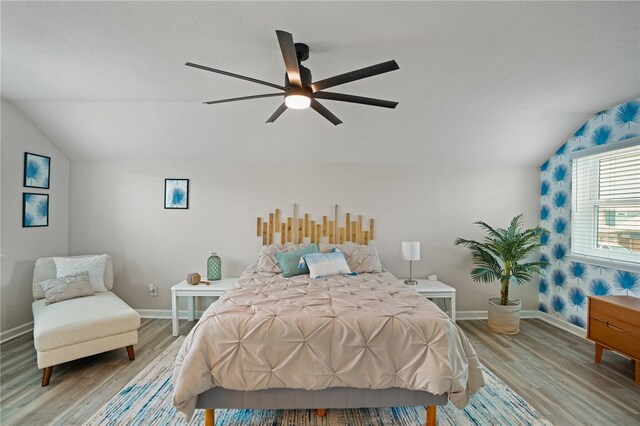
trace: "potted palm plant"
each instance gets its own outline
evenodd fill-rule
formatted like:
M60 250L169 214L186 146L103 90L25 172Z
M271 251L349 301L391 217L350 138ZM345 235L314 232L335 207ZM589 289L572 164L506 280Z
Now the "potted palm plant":
M527 262L527 257L533 252L540 247L540 238L546 231L542 228L538 227L522 230L522 213L512 219L507 229L499 228L495 229L484 222L475 222L487 233L483 242L459 238L455 240L455 244L465 246L471 250L475 266L471 272L471 276L474 281L488 283L500 280L501 286L500 298L488 298L488 324L491 331L506 334L517 334L519 330L521 303L520 299L509 300L509 284L514 283L522 285L529 281L533 275L539 273L541 267L545 266L546 262Z

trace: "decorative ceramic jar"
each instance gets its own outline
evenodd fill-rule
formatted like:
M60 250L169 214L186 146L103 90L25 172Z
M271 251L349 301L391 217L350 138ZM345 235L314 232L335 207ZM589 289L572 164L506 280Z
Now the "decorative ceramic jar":
M207 279L211 281L221 280L221 260L219 256L214 252L208 259L207 264Z

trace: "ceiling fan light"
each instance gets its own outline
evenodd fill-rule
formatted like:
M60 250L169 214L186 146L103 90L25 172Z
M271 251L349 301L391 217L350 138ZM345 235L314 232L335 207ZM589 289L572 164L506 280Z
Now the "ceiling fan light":
M285 97L285 104L288 108L297 109L305 109L310 106L311 100L308 96L300 95L289 95Z

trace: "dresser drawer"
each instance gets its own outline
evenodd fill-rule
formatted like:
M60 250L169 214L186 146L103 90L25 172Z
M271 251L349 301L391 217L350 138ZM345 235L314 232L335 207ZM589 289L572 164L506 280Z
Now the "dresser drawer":
M640 359L640 330L636 328L624 328L629 325L615 320L613 321L605 322L592 316L589 320L589 338L611 348L621 352L633 358Z
M636 298L631 298L619 296L608 296L604 297L589 297L589 316L595 318L601 319L605 322L610 321L615 321L622 322L640 330L640 299Z
M590 319L593 319L609 325L614 329L622 329L640 339L640 326L634 324L633 318L629 314L625 319L620 319L607 313L601 312L597 310L592 310L590 314Z

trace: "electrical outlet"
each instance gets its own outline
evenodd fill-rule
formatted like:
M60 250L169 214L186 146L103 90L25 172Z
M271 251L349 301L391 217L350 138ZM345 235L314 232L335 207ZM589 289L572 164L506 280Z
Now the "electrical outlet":
M149 286L149 295L153 297L157 297L158 295L158 289L156 285L152 283L150 283Z

